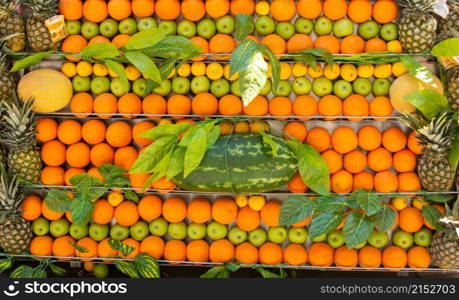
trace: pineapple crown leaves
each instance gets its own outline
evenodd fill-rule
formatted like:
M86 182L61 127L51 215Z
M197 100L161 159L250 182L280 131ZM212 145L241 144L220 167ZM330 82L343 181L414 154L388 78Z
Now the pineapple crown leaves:
M17 175L12 176L7 173L3 166L0 166L0 224L10 219L13 219L20 216L20 206L24 198L23 189L20 183L20 181Z
M442 18L446 18L449 12L449 9L447 5L447 0L428 0L430 1L422 0L398 0L398 4L402 9L402 14L411 13L434 13L442 17Z
M32 14L33 15L38 16L51 17L56 14L58 13L58 11L59 1L55 0L23 0L23 4Z

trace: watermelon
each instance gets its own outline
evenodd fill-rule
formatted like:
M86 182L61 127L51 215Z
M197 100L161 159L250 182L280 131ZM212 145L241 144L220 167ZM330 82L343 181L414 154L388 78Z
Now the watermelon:
M173 178L177 186L185 190L207 192L253 193L258 193L272 191L284 186L296 173L298 165L296 156L283 139L271 135L272 140L277 144L277 155L273 157L271 149L268 145L264 143L262 135L253 133L241 133L232 135L220 136L212 147L208 149L199 167L184 178L182 173Z

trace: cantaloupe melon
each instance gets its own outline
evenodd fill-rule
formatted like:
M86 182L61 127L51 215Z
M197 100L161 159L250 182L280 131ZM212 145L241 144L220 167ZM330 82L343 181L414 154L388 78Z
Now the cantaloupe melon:
M71 99L73 94L72 83L64 74L52 69L38 69L28 73L22 77L18 84L18 96L24 101L31 99L34 101L33 110L37 112L46 113L58 111L67 106Z

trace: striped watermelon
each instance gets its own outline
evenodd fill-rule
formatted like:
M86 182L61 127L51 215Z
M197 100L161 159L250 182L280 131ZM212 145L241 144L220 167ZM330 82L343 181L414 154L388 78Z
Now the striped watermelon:
M216 192L247 193L257 193L275 190L285 185L294 175L297 170L297 160L294 153L288 146L284 140L275 136L271 136L277 145L277 156L273 157L270 148L263 141L262 135L253 133L243 133L223 136L219 137L216 143L207 151L205 156L199 167L184 179L182 174L177 175L174 179L177 186L183 189L193 191Z

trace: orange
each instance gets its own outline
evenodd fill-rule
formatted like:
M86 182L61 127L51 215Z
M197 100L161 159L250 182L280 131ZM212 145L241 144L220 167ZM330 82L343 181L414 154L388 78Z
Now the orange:
M162 177L156 181L152 183L152 188L159 190L160 193L166 193L167 195L167 191L172 190L174 190L176 186L172 180L167 180L166 177Z
M313 20L319 17L322 12L322 2L319 0L298 0L297 4L297 8L298 14L302 17Z
M283 256L282 248L277 244L270 242L268 242L264 244L259 248L259 260L261 264L274 265L279 264L282 262Z
M140 114L142 111L142 102L141 100L136 94L132 93L127 93L120 97L118 101L118 112L120 113L124 113L129 114L131 115L123 115L123 117L128 118L133 118L132 114ZM124 1L128 1L126 0L121 0Z
M418 246L415 246L408 251L407 256L407 261L410 268L428 268L430 264L431 260L429 251L426 248Z
M259 256L258 250L255 246L248 242L243 242L236 247L235 254L235 258L237 262L245 264L256 264L258 261L258 254Z
M25 197L21 205L22 215L21 215L25 220L32 221L40 217L41 213L42 201L40 197L36 195L32 194L30 194Z
M243 106L242 101L239 97L236 96L231 94L227 94L220 99L218 105L218 110L221 115L241 115L243 110Z
M98 23L102 21L107 18L108 14L107 4L105 1L101 0L88 0L84 2L83 9L83 14L85 19L91 22Z
M273 97L269 103L269 111L272 116L287 116L291 115L292 109L292 105L290 99L287 97L276 96L278 97ZM280 118L282 120L286 118Z
M296 97L296 98L293 102L292 110L295 115L298 116L312 116L316 115L317 111L317 101L312 97L308 95L301 95ZM308 120L311 118L298 118L301 120Z
M105 139L106 130L106 126L104 122L100 120L92 119L94 120L89 120L84 123L81 130L83 139L86 143L94 145L97 144L102 143Z
M260 216L259 212L256 211L247 206L239 210L236 221L239 228L245 231L250 231L254 230L259 227L260 223Z
M359 266L363 268L376 268L380 267L382 259L382 255L380 250L379 249L372 246L367 245L365 246L359 250L358 258Z
M264 36L261 42L262 44L266 46L275 54L282 54L286 53L287 46L285 40L281 37L278 35L274 34L270 34L265 36Z
M331 136L331 144L334 150L338 152L343 154L349 152L353 150L357 147L358 141L357 136L355 132L352 128L346 126L342 126L335 129Z
M382 135L382 143L385 148L391 152L396 152L402 150L406 145L407 140L406 136L403 131L399 128L395 127L393 127L384 131Z
M334 257L334 261L336 266L339 267L348 267L352 268L357 266L358 262L358 254L356 250L351 248L349 248L346 246L342 246L336 249L335 248Z
M417 231L421 229L424 223L423 217L421 212L419 209L412 207L408 207L399 212L399 225L402 230L412 233Z
M202 50L201 53L205 54L209 53L209 44L207 40L199 36L195 36L189 39ZM202 61L206 59L208 57L206 56L200 56L192 58L192 61L198 62L196 61Z
M352 54L356 54L363 53L365 49L365 43L364 41L360 36L356 35L349 35L344 38L341 42L341 53Z
M293 18L296 13L296 5L294 0L273 0L271 3L270 9L271 15L275 20L280 21L289 21Z
M345 170L340 170L333 174L330 179L331 186L331 190L336 193L348 193L352 191L353 187L353 177L351 173Z
M294 266L302 265L306 263L308 257L307 252L303 245L292 243L291 243L284 249L283 256L283 261L288 264L291 265L296 265Z
M94 100L92 96L88 93L76 93L72 98L70 104L70 111L77 114L75 115L78 117L86 117L88 113L92 113L93 111L93 104ZM79 115L76 113L84 113L84 115Z
M333 95L327 95L322 97L319 101L318 108L319 114L322 116L338 116L342 115L342 101L337 96ZM327 120L334 120L337 118L329 117L328 117L324 119Z
M368 40L365 45L365 52L383 52L387 51L387 46L385 41L379 38L373 38L369 40Z
M413 171L416 167L416 155L408 149L403 149L403 150L396 152L393 156L393 161L394 169L398 172L406 172Z
M192 110L193 114L198 115L213 115L217 114L218 106L218 100L213 94L205 92L203 93L196 94L192 101Z
M183 0L181 4L181 13L184 18L190 21L195 22L196 22L200 20L205 16L206 12L206 8L204 2L201 0Z
M155 259L160 259L163 255L164 251L165 243L160 237L151 235L141 241L140 246L139 252L141 253L145 253L154 258Z
M313 147L319 152L323 152L331 147L331 138L327 130L323 128L319 127L315 128L311 129L308 134L306 141L306 143Z
M185 219L187 212L187 207L186 202L182 198L176 197L171 197L164 201L162 209L163 217L169 222L175 223L183 221Z
M142 146L146 146L152 143L152 140L141 136L143 133L155 127L155 125L151 122L147 121L144 121L137 123L133 126L132 131L133 141L138 145Z
M38 236L34 237L30 243L29 249L31 254L33 255L42 256L47 256L52 255L52 252L53 240L50 236L44 235L46 236Z
M116 20L120 21L127 18L131 15L131 5L129 0L109 0L107 8L110 16L111 17Z
M71 179L73 176L86 173L86 170L82 168L77 168L71 167L66 170L65 173L64 177L65 185L69 186L73 185L71 183Z
M382 136L379 130L375 127L371 125L367 125L362 127L361 127L358 132L358 145L361 149L369 151L374 150L380 146L381 144Z
M386 170L390 168L392 164L392 158L391 153L384 148L380 147L367 153L367 157L368 165L370 169L377 172L380 171Z
M235 221L237 216L238 210L237 205L233 199L227 198L219 198L213 203L212 210L212 215L213 219L219 223L224 224L229 224Z
M302 143L304 142L307 136L307 129L305 125L303 123L294 121L296 122L290 122L284 127L283 132L284 130L284 135L287 139L291 139L294 138L301 142Z
M382 117L386 117L391 116L393 112L393 108L389 98L384 96L377 96L371 100L369 110L370 108L370 115L376 117L375 120L385 121L388 118L380 118Z
M257 95L250 103L249 105L243 107L243 110L244 114L251 116L263 116L268 114L269 107L269 103L267 99L263 96L259 95Z
M137 206L136 204L130 201L123 201L115 208L114 213L114 217L117 223L123 226L131 226L138 222L139 216Z
M83 16L83 2L80 0L60 0L59 3L59 8L60 14L62 14L63 15L65 20L67 20L72 21L81 19Z
M146 221L151 221L161 216L162 212L162 201L158 196L152 195L148 195L146 196L145 196L139 201L138 206L138 212L140 217Z
M74 244L75 240L70 236L66 235L67 236L62 236L55 239L52 246L52 255L57 256L65 256L69 257L71 256L75 256L75 248L70 244Z
M275 227L275 226L279 226L279 217L281 205L280 201L272 200L266 203L262 209L260 214L263 222L266 226Z
M64 120L59 124L58 129L57 135L59 140L65 144L69 145L77 142L80 141L81 137L81 125L78 121L74 120Z
M189 115L191 111L191 102L189 98L183 95L173 95L168 99L167 104L167 110L168 114L173 115ZM182 119L184 117L174 116L174 118L178 119Z
M340 154L335 151L331 149L324 151L321 155L322 157L326 162L328 166L330 174L336 173L338 171L342 168L343 164L342 158L341 154Z
M61 46L61 50L66 53L77 53L87 46L88 42L87 41L83 36L79 35L71 35L64 39L64 40ZM72 61L77 61L81 60L80 56L78 55L68 55L65 59ZM95 1L102 1L100 0L92 0L88 2Z
M287 43L287 52L293 52L308 49L313 48L313 44L314 44L312 40L308 35L302 33L299 33L295 34L291 37L290 38Z
M112 38L112 39L111 43L115 45L118 48L124 47L127 42L130 38L130 36L126 34L119 34Z
M126 256L125 257L122 253L121 256L121 257L126 258L133 258L135 257L139 254L140 250L140 243L136 240L132 238L128 238L124 240L123 239L122 243L133 248L132 252L131 252Z
M205 223L211 218L212 212L212 208L211 204L208 199L202 198L196 198L191 200L189 204L187 212L187 216L190 221L194 223L201 224Z
M373 6L373 19L379 23L382 24L388 23L393 21L397 18L398 12L398 7L396 3L392 0L378 0Z
M255 9L255 4L253 0L231 0L231 4L230 8L233 15L242 14L247 14L252 15Z
M57 140L54 140L44 143L41 150L41 157L44 163L49 166L59 166L65 163L66 147L61 141Z
M150 94L143 99L142 106L142 112L145 114L155 114L162 115L166 114L167 110L167 105L166 101L162 96L155 94ZM148 118L154 119L159 118L159 116L148 116Z
M372 5L370 1L366 0L353 0L349 3L348 8L348 16L353 22L358 23L362 23L366 21L371 18L372 12Z
M398 176L398 183L399 181L398 190L400 192L412 192L421 190L421 185L420 180L418 176L415 172L406 172L404 173L400 173Z
M367 162L366 155L362 152L358 150L353 150L353 151L346 153L343 158L343 164L345 169L350 172L354 174L362 172L366 167Z
M106 164L113 163L114 159L114 151L112 147L105 143L99 143L101 144L94 145L91 149L89 154L91 163L95 166L98 167L104 164Z
M97 36L96 36L91 39L88 43L88 45L90 45L100 43L110 43L110 40L107 38L103 36L99 36L101 35Z
M188 261L197 262L207 262L209 259L209 252L210 248L208 243L204 240L194 240L190 242L189 242L186 248L186 257Z
M295 193L305 193L308 189L308 188L303 181L299 173L297 173L288 183L288 188L290 192Z
M361 121L365 118L355 118L358 117L364 117L369 115L369 104L366 98L361 95L357 94L353 94L346 98L343 103L343 115L347 116L349 120L354 121Z
M155 7L155 3L154 0L132 0L131 5L132 13L136 16L140 18L145 17L149 17L153 15Z
M79 257L90 258L94 258L98 256L97 250L98 246L98 243L94 240L89 237L85 237L85 238L79 240L76 244L77 246L87 250L84 252L80 252L77 248L75 251L76 256ZM89 259L82 259L82 261L92 261Z
M107 143L114 147L123 147L127 145L131 142L132 138L132 133L130 125L127 122L123 121L115 121L108 126L106 133L106 137Z
M90 150L89 146L85 143L81 142L79 142L69 146L66 153L66 160L68 164L72 167L79 168L83 168L87 166L89 164L90 160Z
M407 143L407 147L414 153L418 155L418 154L422 154L423 148L423 146L419 143L421 142L416 136L416 132L412 130L408 136Z
M407 255L405 251L401 248L396 246L388 246L383 250L382 257L382 263L385 268L403 268L406 266L407 262Z
M118 256L119 253L118 250L113 250L109 243L110 238L106 238L104 239L98 243L97 251L98 255L98 257L105 257L109 258L110 257L114 257ZM110 262L110 260L103 260L106 262Z
M336 37L331 35L324 35L320 36L316 39L314 44L314 48L319 48L324 49L331 53L332 54L336 54L340 53L340 43Z
M138 152L137 149L131 146L126 146L117 149L114 155L114 164L126 170L130 170L134 164L138 156Z
M341 19L345 17L347 13L347 4L345 0L325 0L323 4L323 11L325 16L330 19L335 21Z
M233 245L229 240L225 239L219 239L221 240L214 241L210 246L209 253L209 257L211 262L220 263L228 262L232 260L234 258L235 250Z
M94 207L92 219L95 223L100 224L107 224L112 220L114 212L114 208L110 205L108 201L104 199L99 199L94 203Z
M232 52L236 46L236 43L233 37L229 35L220 33L216 33L209 41L209 49L210 53L217 54L228 54ZM224 60L229 59L229 56L224 56L218 55L214 57L219 60Z
M94 112L97 113L104 114L102 115L97 115L101 118L109 118L113 115L109 115L117 112L117 101L116 97L112 94L108 93L103 93L96 96L96 97L94 101ZM96 0L94 1L98 1L100 0Z
M52 140L56 138L57 136L58 125L56 121L50 118L41 118L37 120L35 128L36 134L36 139L42 142L47 142Z
M178 0L157 0L155 5L155 9L156 14L160 19L167 20L173 20L179 17L181 8L180 3Z
M374 186L374 181L372 173L366 172L365 171L354 175L353 182L353 190L362 189L368 190L369 191L373 190Z
M102 182L105 182L105 180L101 175L98 169L96 168L98 167L94 167L90 168L87 172L87 174L91 176L96 178Z
M313 243L309 249L309 260L310 264L314 266L327 267L332 265L333 261L334 252L332 247L325 243L322 242L318 243Z
M440 215L445 216L446 210L445 212L445 207L440 205L435 204L431 206L435 208L442 214ZM432 230L433 230L437 229L426 220L428 219L424 219L424 225L427 227Z
M381 171L375 174L374 179L374 187L376 192L385 193L389 193L397 191L398 185L398 180L397 175L392 172L393 171L386 170L385 171Z
M62 167L52 167L46 166L48 167L43 168L41 174L41 183L45 185L64 185L65 183L64 175L65 171Z
M131 186L136 189L136 192L143 192L145 187L144 187L146 182L149 178L152 175L148 173L142 173L140 174L130 174L128 175L131 182Z
M208 16L214 19L227 15L230 9L230 1L228 0L207 0L205 1L205 5L206 11Z
M186 246L184 242L180 240L170 240L166 242L164 249L164 258L165 260L174 261L184 261L186 258Z

